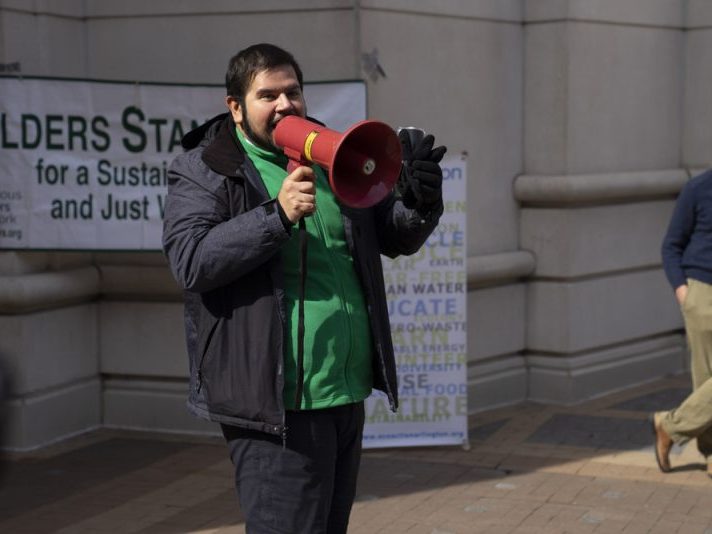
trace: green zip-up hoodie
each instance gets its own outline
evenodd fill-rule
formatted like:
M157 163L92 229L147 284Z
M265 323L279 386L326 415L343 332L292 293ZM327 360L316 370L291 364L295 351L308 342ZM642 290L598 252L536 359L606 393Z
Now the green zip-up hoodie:
M315 164L317 211L305 220L308 235L307 256L307 280L305 288L304 385L301 403L301 409L319 409L361 401L370 395L372 387L371 353L372 347L371 335L364 297L345 238L341 212L322 169ZM285 343L285 386L283 394L286 409L294 409L297 381L297 343L299 268L299 232L294 232L280 253L284 270L288 328ZM264 150L248 141L238 129L237 135L248 156L258 170L271 197L276 198L287 173L287 156Z

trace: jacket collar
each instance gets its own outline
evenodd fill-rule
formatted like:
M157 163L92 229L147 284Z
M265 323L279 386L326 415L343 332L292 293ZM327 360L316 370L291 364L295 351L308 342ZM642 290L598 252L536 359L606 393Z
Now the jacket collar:
M225 113L217 120L208 133L208 144L202 154L202 159L211 169L220 174L226 176L234 177L238 175L238 168L243 164L245 157L244 150L241 144L237 140L234 123L230 114Z

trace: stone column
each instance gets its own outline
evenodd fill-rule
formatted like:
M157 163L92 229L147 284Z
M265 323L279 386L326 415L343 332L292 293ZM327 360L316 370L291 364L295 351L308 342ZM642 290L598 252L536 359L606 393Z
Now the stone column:
M536 255L536 267L527 295L527 360L529 371L529 399L569 404L680 370L684 365L680 315L660 268L660 246L677 192L689 175L680 162L685 43L684 27L685 2L634 0L533 0L525 2L525 75L524 174L515 181L515 196L522 206L520 222L521 246Z
M87 262L87 255L63 255L43 253L24 253L2 252L0 256L0 356L11 387L7 408L9 423L6 447L11 450L27 450L49 443L57 439L97 427L101 422L101 387L98 362L98 334L96 298L99 290L99 272Z
M685 70L684 117L682 156L684 166L690 169L693 175L712 167L712 93L709 89L712 82L712 4L705 0L688 0L686 27Z

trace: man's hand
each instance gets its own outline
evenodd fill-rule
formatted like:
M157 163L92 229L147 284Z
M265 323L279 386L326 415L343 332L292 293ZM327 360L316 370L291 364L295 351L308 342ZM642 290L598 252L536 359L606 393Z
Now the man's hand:
M680 306L682 306L687 297L688 289L688 285L684 284L679 286L675 289L675 295Z
M277 199L290 222L295 225L303 216L313 213L316 209L315 202L316 187L314 182L315 178L314 172L310 167L300 166L285 178L278 194Z
M442 197L442 170L439 165L446 151L446 147L442 146L433 149L434 135L427 135L414 146L411 145L411 141L407 131L404 129L399 132L399 137L401 144L404 164L399 178L398 189L405 207L418 209L427 208L440 201Z

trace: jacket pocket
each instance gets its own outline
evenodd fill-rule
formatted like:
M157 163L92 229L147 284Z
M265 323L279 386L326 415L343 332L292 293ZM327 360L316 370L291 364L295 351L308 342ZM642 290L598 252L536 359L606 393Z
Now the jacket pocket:
M200 336L202 341L199 346L202 347L201 354L197 367L197 379L196 386L197 392L200 392L203 384L204 376L204 367L208 361L207 357L209 353L213 339L215 338L215 334L223 318L215 318L211 326L205 329L208 333L204 336Z

